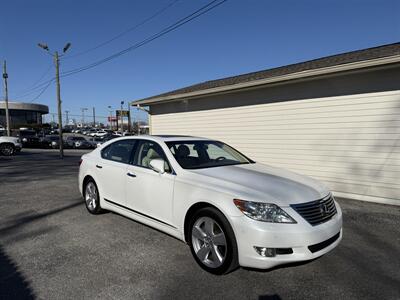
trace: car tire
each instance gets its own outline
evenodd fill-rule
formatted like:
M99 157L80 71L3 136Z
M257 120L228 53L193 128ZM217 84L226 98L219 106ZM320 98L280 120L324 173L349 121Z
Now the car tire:
M90 179L85 182L85 183L83 191L83 195L85 203L85 205L89 213L94 214L94 215L102 213L103 211L100 205L100 198L97 186L94 180Z
M10 143L4 143L0 145L0 153L5 156L11 156L15 154L16 150L14 145Z
M188 242L193 256L199 266L208 272L218 275L226 274L238 268L238 250L235 236L232 228L225 216L217 209L210 207L206 207L195 212L189 223L188 230Z

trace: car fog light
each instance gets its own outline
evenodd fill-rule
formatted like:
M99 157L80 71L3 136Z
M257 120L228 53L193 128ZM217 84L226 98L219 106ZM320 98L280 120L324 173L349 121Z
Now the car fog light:
M271 248L261 247L254 246L254 248L258 254L264 257L274 257L276 255L276 251L275 248Z

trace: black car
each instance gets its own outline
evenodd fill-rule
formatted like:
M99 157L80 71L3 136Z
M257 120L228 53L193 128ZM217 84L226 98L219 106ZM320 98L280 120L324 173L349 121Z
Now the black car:
M44 137L40 139L42 140L40 140L42 148L52 148L54 149L59 148L59 136L57 135L47 135Z
M112 134L109 135L105 136L104 135L102 142L103 140L103 143L113 139L116 138L120 137L120 136Z
M19 138L23 146L23 147L32 148L36 148L41 147L41 143L40 138L39 138L34 130L20 130L19 134Z
M77 136L68 136L65 142L66 147L72 148L87 149L95 148L95 144L94 143L87 140L83 137Z

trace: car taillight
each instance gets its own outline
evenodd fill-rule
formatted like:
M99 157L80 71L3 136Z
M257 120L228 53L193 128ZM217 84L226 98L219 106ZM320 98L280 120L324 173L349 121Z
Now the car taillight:
M82 164L83 160L84 159L80 159L79 162L79 166Z

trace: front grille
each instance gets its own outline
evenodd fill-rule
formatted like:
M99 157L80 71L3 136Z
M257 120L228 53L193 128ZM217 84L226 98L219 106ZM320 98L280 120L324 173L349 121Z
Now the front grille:
M314 226L325 222L331 219L336 213L336 209L333 196L330 193L328 196L319 200L314 201L305 203L295 204L289 205L299 214L308 222Z
M340 236L340 232L338 233L332 237L320 243L308 246L308 249L313 253L317 252L327 247L336 241Z

